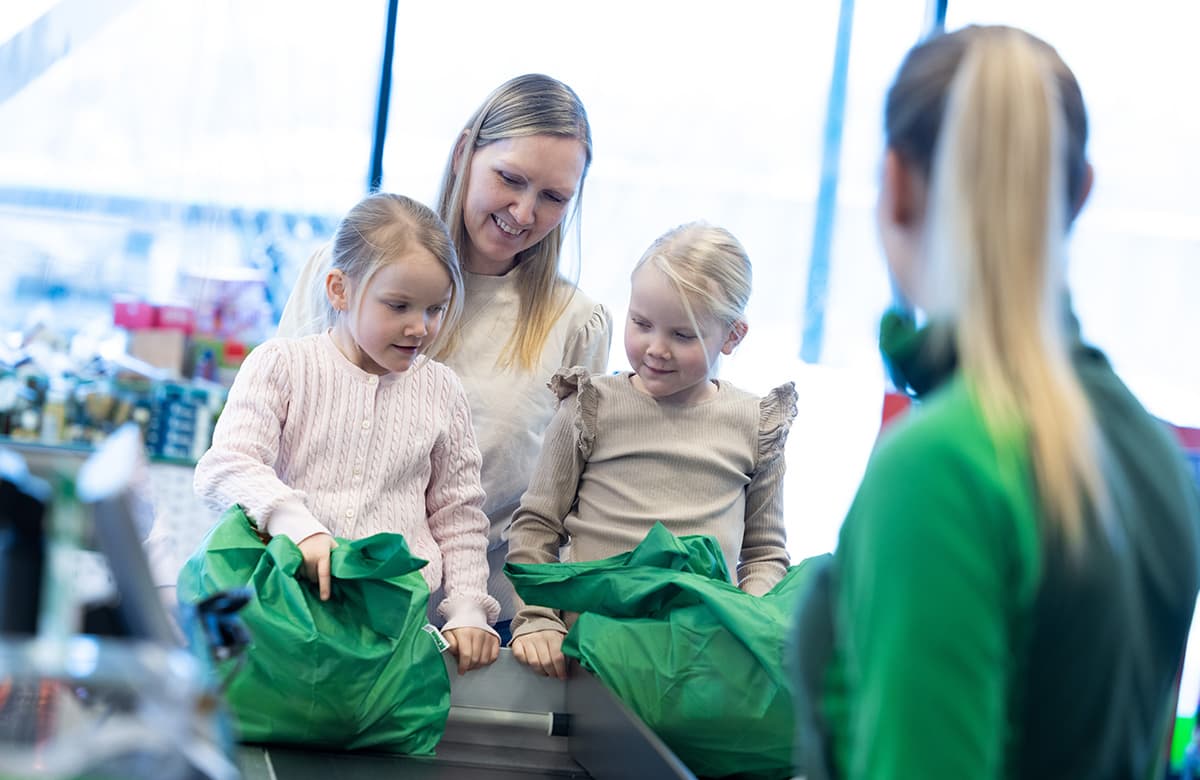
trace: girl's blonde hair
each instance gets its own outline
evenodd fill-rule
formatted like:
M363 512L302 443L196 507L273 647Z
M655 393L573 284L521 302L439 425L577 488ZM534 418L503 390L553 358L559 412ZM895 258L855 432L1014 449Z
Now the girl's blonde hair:
M325 254L319 265L325 270L318 277L313 294L320 294L320 309L323 313L325 328L334 325L341 313L334 309L325 292L325 278L330 270L339 270L351 281L352 300L357 301L372 277L384 265L401 260L415 248L427 250L441 265L450 277L451 296L439 333L423 354L438 360L445 354L445 334L453 329L462 312L463 284L457 254L445 225L432 209L406 196L388 193L374 193L356 204L340 221L330 242L317 252Z
M726 329L745 321L745 313L752 287L752 266L747 254L740 242L727 229L696 221L673 228L654 241L635 266L633 274L649 263L667 276L678 290L685 310L703 345L702 329L699 324L695 309L715 319Z
M466 179L476 150L499 140L540 135L550 135L578 140L585 150L585 163L570 215L533 246L518 254L512 274L516 275L519 300L517 326L502 352L501 365L531 370L538 364L542 350L553 326L565 310L575 290L576 281L563 278L558 269L564 234L564 223L575 220L577 249L579 240L578 219L582 206L583 185L592 157L592 142L587 114L578 96L565 84L545 75L529 74L511 79L493 91L472 116L452 149L443 175L438 198L438 211L447 224L454 244L461 252L469 240L463 215ZM451 331L448 351L453 351L457 336ZM456 160L460 142L462 155Z
M909 164L929 173L929 208L925 236L928 264L924 299L931 317L943 317L955 323L955 345L962 370L994 436L1017 427L1028 434L1040 503L1047 518L1073 544L1082 540L1089 511L1104 519L1108 510L1101 435L1069 355L1065 249L1067 230L1085 192L1087 119L1077 81L1052 47L1020 30L1002 27L973 27L932 39L910 52L889 94L886 115L888 143Z

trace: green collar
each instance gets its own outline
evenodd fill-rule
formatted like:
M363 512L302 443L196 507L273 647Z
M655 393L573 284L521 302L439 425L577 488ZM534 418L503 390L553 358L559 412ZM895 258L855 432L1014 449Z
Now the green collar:
M957 358L952 325L944 321L930 322L918 328L912 313L901 309L891 309L884 314L880 325L879 344L883 359L890 378L898 391L919 398L933 391L957 371ZM1067 324L1065 330L1071 353L1077 361L1081 358L1105 360L1101 352L1082 344L1079 323L1068 304L1066 308Z
M931 323L919 328L911 313L900 309L890 309L882 318L879 334L879 345L888 374L897 390L910 396L919 397L931 392L954 373L957 367L957 359L953 344L952 331L947 323Z

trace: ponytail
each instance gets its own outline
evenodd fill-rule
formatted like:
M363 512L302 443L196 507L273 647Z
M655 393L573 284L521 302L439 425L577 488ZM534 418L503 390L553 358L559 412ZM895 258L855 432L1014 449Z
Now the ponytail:
M1068 189L1070 153L1055 66L1044 45L1022 32L1007 28L977 28L951 80L931 169L927 241L930 266L924 278L937 288L923 291L932 316L944 316L955 322L956 345L963 373L993 436L1023 431L1028 435L1039 498L1049 529L1058 529L1071 544L1081 541L1089 511L1104 519L1108 502L1102 471L1102 442L1087 399L1070 361L1066 324L1065 238L1070 219Z

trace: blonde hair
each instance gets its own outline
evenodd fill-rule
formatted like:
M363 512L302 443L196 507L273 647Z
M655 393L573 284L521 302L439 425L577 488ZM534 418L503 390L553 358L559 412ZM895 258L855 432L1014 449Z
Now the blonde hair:
M448 226L454 244L461 252L469 241L462 211L467 175L477 149L504 139L542 135L549 135L578 140L585 150L585 163L571 213L536 244L518 254L513 274L517 277L519 308L516 328L502 351L501 365L531 370L538 364L542 350L553 327L568 305L577 283L560 275L559 262L564 236L564 223L575 220L577 248L579 239L578 219L582 206L583 185L593 155L589 122L582 102L570 87L546 75L530 74L511 79L493 91L471 117L451 151L444 173L438 197L438 210ZM453 351L457 338L452 332L447 351ZM461 158L455 160L461 142Z
M1067 334L1065 236L1084 187L1086 119L1077 83L1052 47L1022 31L1003 27L973 27L926 42L907 59L888 98L888 142L909 162L931 172L926 230L928 270L925 275L928 314L953 321L959 363L993 436L1019 429L1028 435L1040 504L1051 529L1059 529L1070 543L1081 542L1089 510L1103 520L1108 512L1101 437L1086 396L1071 364ZM925 105L899 106L913 96L911 90L925 94ZM900 121L932 109L934 115Z
M679 293L686 313L703 346L703 335L696 314L696 308L715 319L727 328L745 320L745 311L752 288L752 266L747 254L740 242L728 230L696 220L671 229L654 241L635 266L633 275L647 263L663 272L672 282Z
M358 202L340 221L330 242L317 252L325 254L319 263L324 270L317 279L325 328L334 325L341 313L335 310L325 294L325 278L330 270L339 270L350 280L353 299L357 300L375 273L386 264L400 261L415 248L426 249L441 265L450 277L451 296L439 333L424 354L434 360L444 356L446 343L444 334L453 329L462 312L463 284L457 255L445 225L432 209L406 196L388 193L375 193Z

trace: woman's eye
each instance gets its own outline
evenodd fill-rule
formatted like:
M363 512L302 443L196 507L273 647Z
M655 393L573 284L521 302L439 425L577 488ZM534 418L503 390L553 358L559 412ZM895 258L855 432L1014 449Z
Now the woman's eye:
M504 172L499 172L500 178L507 184L514 186L520 186L522 183L520 179Z

